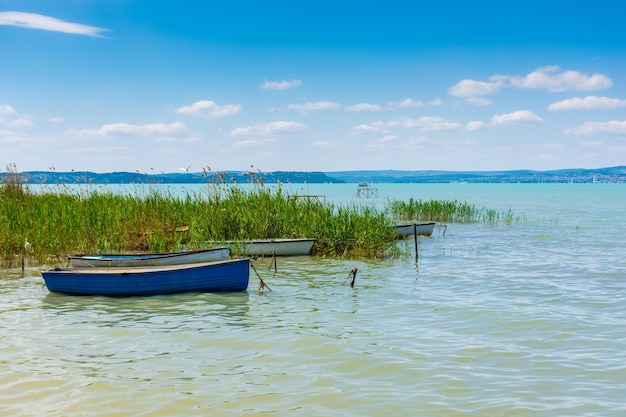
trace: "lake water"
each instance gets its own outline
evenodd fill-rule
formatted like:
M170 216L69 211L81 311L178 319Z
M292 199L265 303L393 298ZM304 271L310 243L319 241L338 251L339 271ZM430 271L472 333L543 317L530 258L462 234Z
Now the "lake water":
M510 209L527 220L510 225L450 224L418 242L418 261L411 255L398 259L362 261L300 257L279 259L276 274L264 258L253 263L272 291L257 292L257 276L252 274L248 292L227 294L193 294L132 298L79 297L48 293L38 271L0 271L0 416L285 416L626 416L626 184L370 184L378 189L378 198L355 198L356 184L288 184L290 193L323 195L330 203L382 205L389 198L453 199L498 210ZM354 289L345 282L352 267L358 268Z

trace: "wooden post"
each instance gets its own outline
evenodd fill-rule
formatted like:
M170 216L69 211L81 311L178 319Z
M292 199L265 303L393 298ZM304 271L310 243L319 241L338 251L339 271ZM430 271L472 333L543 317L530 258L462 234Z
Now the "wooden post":
M349 275L351 277L350 286L351 287L353 288L355 283L357 271L357 267L353 267L350 272Z
M419 258L418 247L418 239L417 230L417 226L414 222L413 227L414 246L415 248L415 258L416 262L417 262Z
M277 271L277 264L276 253L277 252L273 251L271 262L268 268L269 269L271 269L273 265L274 269L274 273L278 272Z

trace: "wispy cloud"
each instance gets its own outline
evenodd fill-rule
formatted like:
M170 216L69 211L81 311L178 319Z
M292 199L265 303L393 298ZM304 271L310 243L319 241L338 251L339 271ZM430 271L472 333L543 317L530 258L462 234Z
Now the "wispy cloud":
M345 108L346 111L355 111L353 112L362 111L379 111L383 108L379 105L367 103L360 103L358 104L352 105Z
M290 109L298 110L302 113L306 113L310 111L321 110L334 110L341 109L341 105L339 103L327 101L320 101L316 102L312 102L303 104L289 104L287 107Z
M565 130L564 133L574 135L592 135L596 134L619 135L626 135L626 121L618 121L614 120L607 122L586 122L579 126Z
M424 102L410 98L405 99L398 102L389 102L388 105L391 108L406 108L423 107L425 106Z
M175 110L176 113L197 116L206 116L216 118L222 118L237 114L241 111L241 106L236 104L229 104L222 106L220 106L213 101L207 100L202 100L186 106L183 106Z
M16 113L13 107L9 105L0 105L0 117L5 116L12 115L16 114Z
M500 91L502 84L501 82L487 82L464 79L448 89L448 92L452 95L460 97L473 97L496 93Z
M279 82L275 81L266 81L259 87L263 89L278 90L283 90L303 85L300 80L292 80L290 81L284 80Z
M261 147L266 145L266 143L262 141L250 139L246 139L235 143L233 144L233 148L237 149L255 147Z
M359 125L351 129L348 133L352 135L371 134L377 133L375 134L385 133L387 129L400 128L417 129L424 132L431 131L439 131L460 129L462 125L456 122L451 122L439 117L423 116L415 119L409 118L405 118L384 122L379 121L366 124Z
M421 100L415 100L411 98L407 98L397 102L388 102L387 107L392 110L400 108L419 108L424 107L428 105L433 106L440 106L446 104L441 98L437 98L429 102L419 101Z
M387 123L387 126L392 127L417 128L421 131L433 131L454 130L462 127L461 123L451 122L439 117L424 116L414 119L401 119Z
M13 107L9 105L0 105L0 123L4 123L6 122L8 118L12 118L17 114Z
M380 124L381 122L376 123L370 124L362 124L355 127L351 129L348 133L351 135L374 134L378 134L384 131Z
M543 119L532 112L527 110L522 110L520 111L516 111L511 113L494 115L488 123L481 121L471 121L465 125L464 129L467 131L475 131L489 128L497 126L501 126L513 124L518 124L539 123L543 122Z
M481 121L471 121L465 126L465 130L471 131L475 131L487 128L491 125Z
M576 71L560 71L559 66L548 66L539 69L525 76L495 76L491 78L498 81L505 82L510 86L515 88L536 89L546 89L552 92L560 92L570 90L592 90L605 89L612 86L612 81L604 75L600 74L595 74L588 76Z
M10 11L8 12L0 12L0 25L14 26L23 28L43 30L95 37L103 37L102 32L107 32L110 30L102 28L76 23L68 22L51 17L38 14L21 12Z
M384 144L382 143L387 143L398 140L398 137L395 135L387 135L377 140L376 142L379 143Z
M32 115L22 114L18 114L12 106L8 105L0 105L0 124L5 124L16 127L24 127L33 126L35 117Z
M614 98L592 96L588 96L583 98L574 98L556 102L549 105L547 110L556 111L577 110L584 109L582 110L601 109L613 109L622 107L626 107L626 100L622 100Z
M539 123L543 121L543 119L532 112L527 110L522 110L506 114L494 115L491 119L491 123L493 126L509 124L530 123Z
M270 136L275 134L296 133L302 132L310 128L309 127L301 123L289 121L278 121L269 123L254 125L255 126L242 127L234 129L230 132L230 136L248 136L253 135L266 136Z
M32 126L34 123L34 116L30 115L21 115L21 116L11 122L11 126L20 127L25 127Z
M448 93L454 96L460 97L473 98L485 95L498 93L504 88L533 89L545 89L551 92L560 92L570 90L594 90L610 88L613 82L606 76L602 74L594 74L589 76L576 71L561 71L558 66L548 66L540 68L524 76L503 75L497 74L484 81L466 79L460 81L448 89ZM470 104L481 104L480 100L476 102L469 101Z
M105 124L98 129L84 129L76 131L70 131L70 133L76 133L80 135L87 136L95 135L96 136L105 136L119 134L128 134L144 136L155 135L169 135L186 133L188 128L182 123L172 123L170 124L160 123L140 125L121 123Z

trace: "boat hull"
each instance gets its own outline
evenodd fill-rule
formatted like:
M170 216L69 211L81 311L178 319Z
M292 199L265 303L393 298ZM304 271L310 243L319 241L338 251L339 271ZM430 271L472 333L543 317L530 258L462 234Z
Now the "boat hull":
M432 235L435 226L435 222L426 222L428 223L405 224L396 226L397 232L398 237L412 236L415 232L418 235L428 236Z
M316 239L301 238L299 239L258 239L247 241L230 241L226 242L232 252L243 255L254 256L301 256L309 254Z
M209 249L181 252L164 253L142 254L128 254L78 255L67 256L70 264L74 268L109 267L130 267L153 266L164 266L199 263L226 260L230 257L230 251L228 247L219 247Z
M42 276L49 291L81 295L97 295L120 296L166 294L184 292L211 292L244 291L248 288L250 263L249 258L194 264L153 267L113 268L87 268L83 269L69 268L57 268L42 272Z

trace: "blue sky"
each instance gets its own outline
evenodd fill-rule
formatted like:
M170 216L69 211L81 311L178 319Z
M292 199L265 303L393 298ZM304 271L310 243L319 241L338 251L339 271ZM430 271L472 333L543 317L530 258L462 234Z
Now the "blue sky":
M263 170L329 171L389 169L412 170L485 170L587 168L626 165L626 5L608 0L559 2L445 1L266 1L53 0L0 0L0 170L15 164L18 170L172 172L191 166L190 170Z

